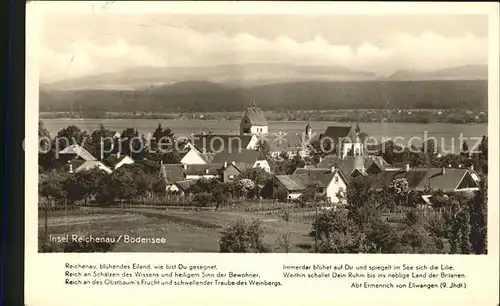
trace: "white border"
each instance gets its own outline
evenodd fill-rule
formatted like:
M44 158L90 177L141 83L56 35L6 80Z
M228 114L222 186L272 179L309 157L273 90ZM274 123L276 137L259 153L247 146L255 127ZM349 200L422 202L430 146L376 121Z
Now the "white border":
M339 2L334 3L246 2L145 2L116 2L104 12L102 2L31 2L27 4L26 81L26 194L25 289L26 305L109 305L113 304L128 305L198 304L207 305L235 304L306 305L331 305L337 303L344 305L357 305L363 303L390 305L410 304L463 305L498 305L498 216L498 177L499 127L498 83L499 52L498 43L498 3L384 3L362 2L353 3ZM489 234L489 252L488 256L374 255L321 255L277 254L261 255L239 254L200 254L194 253L170 254L37 254L37 188L38 184L37 145L38 96L39 16L44 13L86 12L101 14L108 12L124 13L137 12L158 12L216 14L269 14L278 12L285 14L489 14L489 123L488 127L489 143L489 210L488 214ZM146 288L123 289L107 287L103 288L68 287L63 284L63 263L81 261L92 263L111 263L155 262L164 263L216 263L220 269L238 271L256 271L269 278L280 279L282 263L312 263L349 264L364 263L390 264L401 263L450 264L468 275L468 289L449 291L351 289L347 282L287 281L285 287L255 289L199 287L185 288L164 288L157 290Z

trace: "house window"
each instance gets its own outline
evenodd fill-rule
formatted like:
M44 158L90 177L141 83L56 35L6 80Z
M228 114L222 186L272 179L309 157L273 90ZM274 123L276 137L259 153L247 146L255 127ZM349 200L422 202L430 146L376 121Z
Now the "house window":
M338 183L339 182L339 178L340 177L336 176L334 178L335 183Z
M227 177L230 179L234 179L235 177L235 175L233 174L231 174Z

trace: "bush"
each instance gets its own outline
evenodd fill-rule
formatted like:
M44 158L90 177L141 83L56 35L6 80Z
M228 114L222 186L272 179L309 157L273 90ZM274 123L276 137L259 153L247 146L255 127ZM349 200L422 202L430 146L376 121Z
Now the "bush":
M246 223L244 219L240 218L239 219L223 231L219 242L220 252L227 253L262 253L267 251L263 243L263 230L260 221L255 219L249 224Z

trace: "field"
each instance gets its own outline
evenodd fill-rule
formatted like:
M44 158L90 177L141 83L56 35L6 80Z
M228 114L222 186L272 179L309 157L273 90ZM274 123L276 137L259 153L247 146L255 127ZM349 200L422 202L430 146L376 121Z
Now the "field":
M115 208L84 208L73 211L59 211L49 212L48 222L49 228L49 234L55 236L68 234L89 233L96 235L103 232L112 237L123 235L159 238L165 237L167 244L127 244L122 242L118 243L114 250L116 252L219 252L219 247L218 243L221 231L232 222L241 217L249 221L256 218L262 221L264 232L264 243L273 252L283 252L277 245L276 241L280 233L290 233L292 243L291 252L305 252L312 247L313 241L308 235L311 228L311 222L288 221L288 225L279 215L256 214L241 212L209 211L161 210L146 208L121 209ZM44 220L41 212L39 218L39 231L43 233Z

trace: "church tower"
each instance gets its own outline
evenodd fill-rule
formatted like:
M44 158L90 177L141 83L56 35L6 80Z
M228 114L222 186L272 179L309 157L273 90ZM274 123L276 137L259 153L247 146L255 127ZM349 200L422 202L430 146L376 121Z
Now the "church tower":
M256 106L254 101L252 107L247 108L243 117L240 123L240 135L263 135L268 133L268 125L267 120L264 113L261 108L257 107Z

